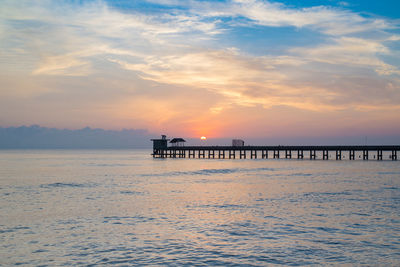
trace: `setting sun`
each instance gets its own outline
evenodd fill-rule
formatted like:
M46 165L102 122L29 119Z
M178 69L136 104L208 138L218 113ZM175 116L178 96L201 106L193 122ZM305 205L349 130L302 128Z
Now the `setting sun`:
M202 140L206 140L207 138L205 136L201 136L200 140L201 139Z

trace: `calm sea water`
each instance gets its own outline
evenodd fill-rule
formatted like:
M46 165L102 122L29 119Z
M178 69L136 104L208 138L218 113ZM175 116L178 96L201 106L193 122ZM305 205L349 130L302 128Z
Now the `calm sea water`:
M153 159L148 150L115 151L38 150L34 151L0 151L0 265L178 265L247 265L261 266L270 265L367 265L400 266L400 161L326 161L261 159L257 160L161 159Z

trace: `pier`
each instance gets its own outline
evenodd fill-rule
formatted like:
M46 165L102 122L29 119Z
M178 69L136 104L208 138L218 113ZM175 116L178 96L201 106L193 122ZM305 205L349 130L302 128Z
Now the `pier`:
M184 146L183 143L176 145L168 146L168 140L164 135L162 139L152 139L153 143L153 151L152 156L155 158L179 158L224 159L244 159L248 158L253 159L266 159L270 158L277 159L304 159L317 160L315 159L328 160L332 159L337 160L347 159L350 160L362 159L360 160L368 160L373 159L379 161L386 159L396 161L400 150L400 145L350 145L310 146ZM172 139L173 142L178 139Z

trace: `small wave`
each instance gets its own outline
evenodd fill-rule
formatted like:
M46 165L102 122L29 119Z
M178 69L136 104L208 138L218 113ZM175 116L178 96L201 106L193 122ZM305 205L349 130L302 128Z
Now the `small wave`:
M287 175L289 176L311 176L314 174L306 173L294 173L292 174Z
M42 188L70 188L68 187L77 188L89 187L93 187L96 186L92 184L88 184L70 183L64 183L56 182L58 183L43 184L39 186Z
M209 208L226 209L232 209L236 210L239 209L243 209L247 207L246 205L230 204L210 204L208 205L200 205L197 207L204 208Z
M142 216L138 215L139 216L108 216L104 217L103 223L120 224L133 225L137 223L142 223L149 222L155 220L155 218Z
M16 227L4 229L0 229L0 234L5 233L9 233L16 232L20 230L30 230L30 227L20 226L18 226Z
M39 250L32 251L32 253L40 253L47 252L50 250L41 249L37 249Z
M304 193L303 196L306 197L322 197L339 196L348 196L352 195L352 193L347 191L342 191L344 192L314 192Z
M389 187L384 187L381 189L390 190L399 190L400 188L399 187L391 186L387 186Z
M128 190L124 190L119 192L122 194L133 195L145 195L146 193L147 192L133 191Z

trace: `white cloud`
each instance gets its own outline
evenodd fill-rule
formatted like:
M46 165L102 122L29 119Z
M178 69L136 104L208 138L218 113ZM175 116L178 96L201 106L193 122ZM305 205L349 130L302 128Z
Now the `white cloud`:
M371 40L358 38L342 37L338 39L334 39L331 44L322 45L310 48L295 48L290 51L302 58L312 61L321 62L332 64L350 66L357 66L361 68L370 68L382 75L400 74L399 69L395 66L386 63L379 58L379 55L389 55L390 51L383 43L383 41Z
M291 8L279 3L275 2L256 0L233 0L226 3L199 3L191 0L187 5L192 8L193 13L206 17L226 17L239 18L241 17L249 19L248 25L255 24L273 27L291 26L301 28L310 28L328 35L343 35L371 31L383 30L396 27L390 21L377 18L366 18L360 15L341 8L336 8L325 6L318 6L306 8Z

